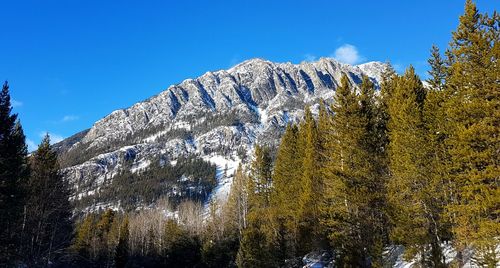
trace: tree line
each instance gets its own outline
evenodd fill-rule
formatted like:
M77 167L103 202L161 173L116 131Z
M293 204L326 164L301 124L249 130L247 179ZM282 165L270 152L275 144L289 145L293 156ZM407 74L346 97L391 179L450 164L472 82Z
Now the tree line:
M86 196L76 199L73 203L76 209L83 211L90 207L95 207L100 204L107 204L118 205L126 211L134 210L138 207L152 204L162 197L168 196L170 202L176 205L186 200L195 200L201 202L206 201L216 184L216 165L210 163L197 156L180 156L173 165L165 159L157 158L151 160L151 164L147 169L136 172L129 171L131 167L130 162L125 164L122 171L112 177L104 181L95 194Z

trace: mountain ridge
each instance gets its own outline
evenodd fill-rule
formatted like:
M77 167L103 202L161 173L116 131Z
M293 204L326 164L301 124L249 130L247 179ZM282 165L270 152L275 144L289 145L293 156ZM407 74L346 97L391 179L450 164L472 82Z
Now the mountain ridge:
M210 162L220 165L231 163L230 175L239 162L246 159L256 143L276 144L285 126L290 122L299 122L306 104L312 106L312 111L317 110L318 101L322 99L330 103L343 73L347 74L351 82L356 85L360 83L363 75L367 75L377 86L386 64L379 62L369 62L354 66L342 63L330 58L322 58L314 62L288 63L277 63L257 58L244 61L226 70L210 71L196 78L190 78L169 87L158 94L127 108L116 110L94 123L91 128L74 135L70 141L66 140L58 144L62 161L64 175L74 186L76 191L75 198L95 195L102 185L106 185L118 174L125 169L136 172L146 169L156 160L172 163L181 156L196 155ZM219 179L230 185L230 179Z

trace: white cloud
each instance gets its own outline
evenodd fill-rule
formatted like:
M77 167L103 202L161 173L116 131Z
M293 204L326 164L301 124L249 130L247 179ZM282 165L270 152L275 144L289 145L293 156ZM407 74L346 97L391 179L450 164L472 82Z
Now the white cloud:
M61 120L61 122L67 122L74 121L79 119L79 117L74 115L65 115Z
M47 131L43 131L39 133L40 138L44 138L46 134L48 134L50 138L51 144L54 144L59 142L63 140L64 138L63 136L53 133Z
M26 143L28 147L28 152L32 152L36 150L37 148L37 147L36 143L32 140L28 138L26 139Z
M24 104L20 101L19 101L12 99L11 102L12 107L14 107L14 108L22 106Z
M304 56L304 60L308 62L312 62L317 60L317 57L315 55L311 54L307 53L309 54L305 54Z
M341 62L353 65L361 62L365 60L365 58L359 54L359 53L356 47L352 45L348 44L345 44L337 48L332 56L337 60Z

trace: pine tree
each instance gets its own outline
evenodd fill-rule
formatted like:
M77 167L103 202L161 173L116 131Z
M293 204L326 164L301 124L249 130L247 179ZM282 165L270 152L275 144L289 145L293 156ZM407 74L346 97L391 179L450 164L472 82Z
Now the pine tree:
M128 218L126 215L125 217L122 224L120 228L118 244L117 244L114 257L115 267L118 268L122 268L126 266L128 260L129 250L128 251L129 235Z
M9 87L6 81L0 93L0 216L0 262L9 264L19 257L16 257L20 238L24 230L23 215L25 199L25 191L24 187L28 176L27 153L27 149L25 143L25 137L20 123L17 118L17 114L12 114L12 108L10 100Z
M337 89L332 110L335 114L330 126L329 134L326 143L328 153L327 158L327 166L325 166L324 173L326 177L325 182L326 187L324 204L322 208L323 215L322 222L326 229L332 245L337 253L337 261L340 266L345 266L349 265L347 258L349 254L348 250L354 246L348 244L350 241L351 229L349 216L352 206L349 202L349 197L347 181L346 162L345 158L347 146L342 146L342 142L346 142L346 136L351 130L351 120L348 115L354 114L357 108L357 104L355 94L351 89L347 75L342 75L341 84Z
M275 235L273 231L272 218L270 207L271 195L273 183L272 180L272 160L268 148L257 145L255 149L255 155L250 167L250 172L248 180L248 203L247 226L243 231L239 250L237 256L237 263L239 267L271 267L276 266L275 242Z
M90 260L92 257L91 245L95 229L95 225L94 223L95 219L95 215L91 213L86 215L76 226L75 231L75 237L70 249L74 255L76 255L77 260L75 261L79 262L82 260Z
M299 147L298 127L295 125L288 125L285 132L282 137L280 145L278 150L273 173L273 183L272 202L273 222L276 228L280 228L279 236L274 239L278 242L276 246L279 250L277 257L282 261L286 259L295 257L297 253L299 242L299 225L302 219L302 213L308 193L303 192L305 187L310 193L310 182L305 182L302 171L303 161L302 153Z
M431 50L431 57L428 62L431 67L429 74L432 77L427 81L430 86L427 91L424 108L424 114L425 126L427 129L427 145L430 149L429 154L429 171L428 175L429 179L430 187L436 194L432 195L434 207L437 210L432 213L435 215L434 233L437 238L434 242L443 241L448 241L452 239L449 220L444 214L444 209L451 201L455 192L447 172L447 166L450 165L450 161L447 147L445 141L448 135L448 131L447 122L444 107L446 99L449 97L449 92L446 88L446 81L449 73L447 64L441 57L438 47L434 46ZM439 260L442 258L438 245L433 246L434 253L431 254L433 263L444 263L444 260Z
M445 104L445 114L448 121L449 134L446 140L451 165L448 170L453 186L457 191L448 207L448 213L453 223L453 232L458 249L462 250L469 246L473 246L482 257L483 261L490 266L495 266L499 258L494 248L500 243L500 224L498 220L500 197L500 192L498 182L500 175L500 143L499 139L500 135L500 91L498 81L500 70L498 60L500 54L499 35L500 15L496 12L490 17L485 14L480 14L472 1L467 0L464 13L460 18L460 22L457 29L453 34L448 55L449 66L449 76L446 81L446 88L449 97Z
M25 241L26 256L30 259L28 261L36 265L42 265L53 260L58 258L66 247L69 246L72 230L72 223L70 220L72 214L72 210L69 199L71 193L68 182L64 180L59 170L57 155L50 147L50 137L46 135L39 146L30 159L31 174L28 185L29 198L27 199L26 218L26 230L27 238Z
M438 91L443 90L445 81L447 74L447 67L445 62L442 58L438 47L433 44L431 51L431 57L428 61L429 65L432 68L429 72L430 77L427 81L432 88Z
M331 129L326 142L328 154L327 164L324 169L326 180L325 203L322 209L324 214L323 223L328 231L331 242L337 254L338 262L341 265L366 267L370 265L381 266L381 252L384 234L383 227L385 215L381 212L385 203L384 186L385 182L379 162L379 154L383 150L379 148L376 110L374 95L374 85L365 76L360 89L360 95L356 93L345 74L341 80L341 85L337 90L333 107L334 116L330 125Z
M250 172L249 176L252 184L254 193L250 194L250 206L257 208L265 208L269 207L270 201L270 196L272 184L272 161L269 148L256 145L255 150L255 158L250 167Z
M389 199L392 209L391 218L393 225L391 232L391 237L395 243L403 244L406 248L406 257L410 258L419 256L421 265L439 267L443 265L441 256L440 244L442 239L440 237L441 223L440 219L443 209L442 202L435 202L441 199L442 192L434 180L435 168L433 164L433 142L425 115L425 103L427 92L411 66L403 76L397 79L393 93L389 101L389 134L390 142L389 146L390 166L392 177L389 183Z
M318 124L314 118L308 106L306 108L304 121L300 126L299 136L302 143L302 159L302 168L303 172L301 180L302 188L300 202L301 208L300 233L300 241L302 253L311 251L315 247L322 247L322 234L318 221L320 213L319 209L324 191L323 178L321 171L324 165L323 151L323 146L318 127ZM325 113L323 106L320 112Z
M239 239L241 239L242 232L247 226L247 218L249 206L248 201L249 192L248 191L248 178L241 164L240 164L236 170L227 204L225 208L232 225L233 225L237 228L239 235Z

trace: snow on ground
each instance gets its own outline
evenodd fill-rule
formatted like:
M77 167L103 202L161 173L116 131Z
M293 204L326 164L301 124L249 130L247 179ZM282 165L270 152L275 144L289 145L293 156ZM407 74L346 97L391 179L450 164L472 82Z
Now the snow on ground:
M162 130L164 131L160 131L142 140L145 142L152 142L156 141L157 138L167 133L168 131L166 130Z
M267 123L268 118L268 114L267 110L263 109L259 107L258 109L257 107L257 111L260 117L262 127L263 126Z
M409 268L416 267L419 260L417 258L407 261L403 259L404 251L404 246L392 246L387 248L384 252L384 257L388 263L392 264L392 268ZM444 255L446 264L449 265L453 262L456 261L457 253L456 251L450 243L442 243L441 246L443 254ZM469 249L464 252L464 256L465 262L463 268L476 268L481 267L474 263L473 259L474 255L474 251ZM500 252L500 244L497 247L497 252ZM497 263L497 267L500 267L500 263Z
M230 190L232 183L234 173L239 164L241 160L237 157L231 160L228 156L213 155L205 156L202 159L216 165L216 176L217 186L213 190L208 200L204 206L204 215L208 215L209 205L212 200L221 201L223 202L227 200Z
M174 127L172 128L179 129L183 129L190 130L191 128L191 124L189 122L183 121L178 121L174 123Z
M145 170L151 163L151 161L147 160L143 160L134 165L130 170L133 173L135 173L139 171Z

